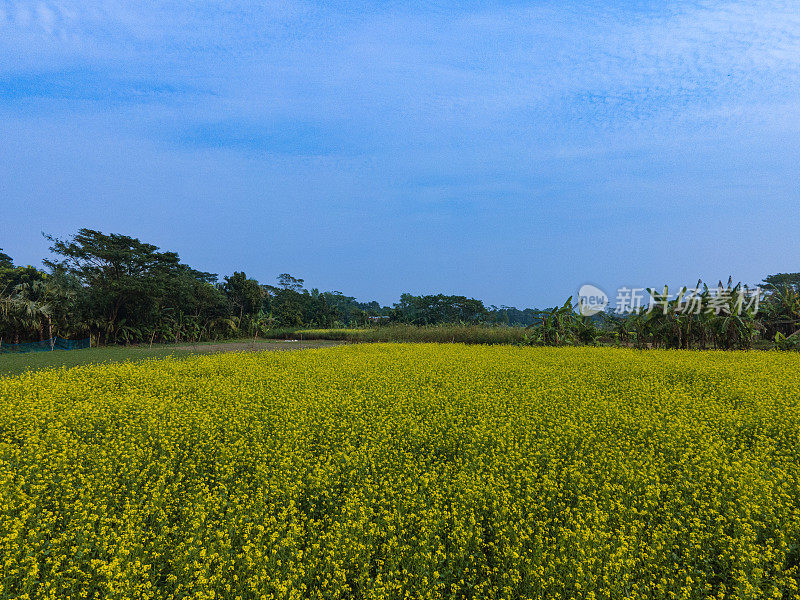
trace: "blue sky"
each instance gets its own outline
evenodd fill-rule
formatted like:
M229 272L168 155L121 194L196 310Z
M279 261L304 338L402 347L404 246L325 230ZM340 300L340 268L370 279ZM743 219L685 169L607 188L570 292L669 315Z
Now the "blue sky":
M699 276L712 282L729 275L753 284L769 273L800 270L800 14L794 1L698 2L253 2L107 2L0 0L0 245L19 263L37 264L48 252L41 231L67 237L81 226L129 234L178 252L192 266L224 275L240 269L266 283L285 270L316 286L390 304L402 293L463 293L496 305L552 306L589 281L611 292L620 286L693 285Z

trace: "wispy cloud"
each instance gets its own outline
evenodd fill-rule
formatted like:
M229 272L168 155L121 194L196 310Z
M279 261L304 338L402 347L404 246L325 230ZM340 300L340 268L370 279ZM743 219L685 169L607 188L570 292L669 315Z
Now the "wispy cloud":
M19 75L22 88L33 87L23 79L31 72L43 73L37 89L44 94L49 79L54 90L64 90L60 72L83 68L99 76L107 72L111 89L118 89L119 73L131 68L152 72L176 89L211 88L226 102L207 106L208 112L233 111L246 122L290 116L312 121L324 116L374 118L376 125L419 124L421 130L430 122L467 128L505 119L543 121L535 112L592 126L627 126L662 119L704 118L718 107L742 107L767 97L781 104L792 98L800 83L800 15L790 1L772 1L653 4L648 10L631 11L625 4L582 3L569 5L545 3L524 7L484 4L465 10L386 7L380 11L365 11L351 3L317 5L299 2L208 4L200 11L183 4L169 7L111 1L100 5L72 0L23 2L4 4L2 72ZM33 69L30 55L37 51L43 57ZM55 73L45 73L49 62Z
M187 96L198 97L209 93L182 83L178 85L159 82L152 79L133 76L124 77L106 72L85 70L71 70L69 71L52 71L40 73L29 73L0 76L0 101L11 103L32 99L58 101L89 101L102 104L102 108L107 108L108 104L158 102L164 102L173 99L185 100Z
M361 153L364 149L363 140L359 140L346 133L346 128L340 123L312 122L274 119L266 122L251 122L236 120L210 122L190 127L178 135L180 142L201 148L230 148L254 152L287 155L318 156L323 155L349 155ZM372 149L376 148L373 139Z
M84 179L96 178L94 197L140 197L152 208L165 196L204 196L209 214L236 189L237 218L259 211L296 228L317 226L319 234L349 221L372 246L349 242L365 257L391 238L423 265L432 248L452 244L451 255L480 239L487 222L500 233L492 240L521 265L535 262L527 249L561 248L551 259L552 273L569 272L575 261L565 240L586 235L586 243L618 249L633 230L644 247L658 232L690 242L705 235L702 225L713 218L718 228L746 229L739 221L725 220L729 205L760 226L797 230L800 195L794 176L800 153L800 17L795 0L588 1L482 2L475 0L429 3L286 0L158 3L116 0L0 0L0 132L17 140L4 146L4 198L18 197L20 207L39 191L80 195ZM70 185L52 178L50 164L61 147ZM483 282L500 257L482 240L488 271L474 276ZM152 189L145 187L138 171L158 171ZM306 251L286 238L287 260ZM672 253L694 270L696 258L687 251ZM93 156L93 169L82 174L82 155ZM786 247L771 241L772 256L783 257ZM747 211L762 198L769 200L761 212ZM108 175L101 166L118 156ZM709 241L704 247L712 257L717 247ZM95 151L94 139L103 139L103 151ZM42 164L36 185L36 157ZM135 168L128 157L139 152Z

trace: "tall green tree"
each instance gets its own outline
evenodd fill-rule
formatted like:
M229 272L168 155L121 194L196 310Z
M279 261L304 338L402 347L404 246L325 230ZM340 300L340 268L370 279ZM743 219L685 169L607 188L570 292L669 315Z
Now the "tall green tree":
M191 289L199 284L209 285L217 279L214 274L197 271L181 263L176 252L161 252L158 247L122 234L105 234L100 231L82 228L71 239L62 240L46 235L52 245L50 249L61 260L45 260L45 265L76 278L87 290L82 308L87 315L93 329L103 341L114 341L124 333L125 339L144 338L158 315L166 309L182 310L183 306L176 306L176 290Z
M263 294L262 289L258 281L254 279L248 278L244 272L234 272L233 275L224 278L222 288L237 316L241 320L246 316L252 315L260 311L263 303Z

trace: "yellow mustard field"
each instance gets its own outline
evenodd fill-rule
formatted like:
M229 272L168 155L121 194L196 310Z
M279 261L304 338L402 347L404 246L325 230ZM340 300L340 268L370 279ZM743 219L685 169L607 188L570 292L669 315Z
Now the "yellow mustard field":
M578 348L557 349L444 345L364 345L289 353L235 354L47 371L0 380L0 598L661 598L798 598L800 554L800 358L797 354L654 351Z

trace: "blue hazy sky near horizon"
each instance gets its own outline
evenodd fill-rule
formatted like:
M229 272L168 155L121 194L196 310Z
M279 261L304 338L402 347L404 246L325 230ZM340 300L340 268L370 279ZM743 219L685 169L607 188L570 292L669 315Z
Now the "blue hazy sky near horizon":
M305 278L307 285L391 304L403 293L461 293L494 304L542 307L559 303L588 281L613 294L619 286L693 285L700 276L711 283L729 276L754 284L772 272L799 271L800 193L800 12L793 1L619 2L259 2L154 3L0 0L0 246L20 264L36 264L48 254L42 231L64 238L82 227L128 234L177 252L192 267L225 275L240 269L266 283L283 271Z

